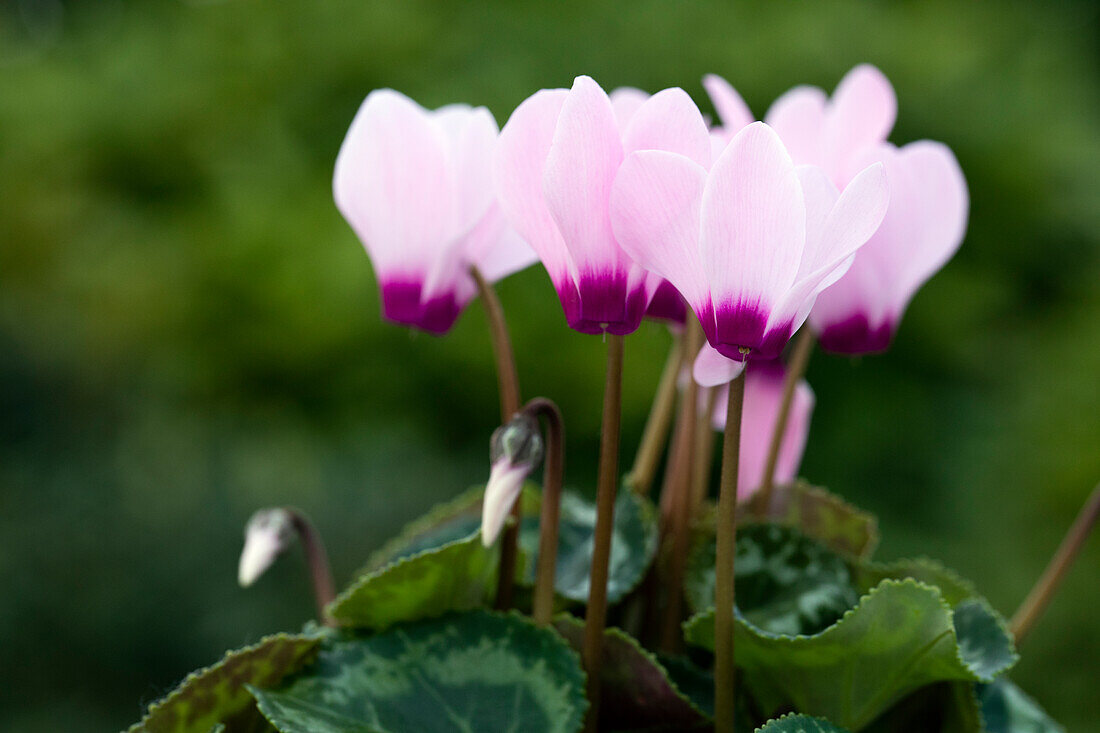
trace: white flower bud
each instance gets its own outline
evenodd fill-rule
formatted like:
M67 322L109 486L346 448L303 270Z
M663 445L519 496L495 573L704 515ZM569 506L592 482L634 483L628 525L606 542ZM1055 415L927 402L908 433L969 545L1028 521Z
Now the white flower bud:
M238 579L241 586L246 587L256 581L293 542L296 532L290 513L281 508L270 508L257 511L246 525L244 546L240 557Z
M494 431L490 448L491 470L483 498L482 537L485 547L490 547L499 535L527 477L543 458L543 443L536 418L520 413L508 423Z

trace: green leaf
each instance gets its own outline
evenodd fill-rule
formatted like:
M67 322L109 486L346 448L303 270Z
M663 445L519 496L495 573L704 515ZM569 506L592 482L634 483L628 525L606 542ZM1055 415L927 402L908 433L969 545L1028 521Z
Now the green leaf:
M649 501L628 491L622 491L617 498L609 573L608 601L613 604L632 590L641 580L656 555L658 539L656 513ZM399 535L373 554L364 569L365 575L374 572L388 564L469 536L480 529L483 488L472 489L456 499L433 509L430 513L408 525ZM555 586L556 594L569 601L583 603L587 601L595 518L595 505L567 490L562 498ZM542 497L537 487L529 484L524 488L519 543L527 558L518 565L518 581L528 586L534 585L539 541L538 520Z
M825 719L798 714L789 714L768 722L763 726L756 729L756 733L848 733L845 729L834 725Z
M483 547L479 531L467 537L399 559L384 567L361 577L338 596L327 609L333 618L346 625L377 630L382 630L397 623L439 615L452 610L467 610L484 606L489 603L495 590L499 565L499 549Z
M601 730L666 731L712 730L712 720L682 692L672 680L668 672L653 654L643 649L635 639L617 628L605 629L601 670L601 698L599 712L599 726ZM572 616L564 614L555 618L554 627L575 650L581 650L585 625ZM710 690L713 695L713 679Z
M628 490L621 490L616 500L608 582L608 603L615 604L639 584L656 556L658 540L656 512L648 500ZM582 603L587 602L596 513L595 505L570 492L564 492L562 499L555 581L556 592L567 599ZM520 544L530 558L526 573L526 582L533 583L538 544L537 526L525 521L520 536Z
M737 665L746 670L745 681L768 711L784 703L808 714L820 715L856 731L862 728L906 695L926 685L942 681L988 682L1015 662L1016 654L1002 620L982 602L966 601L953 612L938 589L910 579L883 581L832 626L815 635L794 637L768 633L753 626L738 614L735 631ZM688 642L714 650L714 612L712 608L684 624Z
M373 553L362 570L357 575L368 574L396 561L467 537L480 529L481 521L481 509L484 486L472 488L450 501L436 506L426 514L405 526L399 534ZM537 517L539 509L539 490L532 484L526 484L521 495L523 516Z
M910 578L939 588L946 602L953 607L965 600L980 597L972 583L936 561L926 558L900 560L887 563L861 563L855 567L856 583L861 592L865 593L886 579L899 579Z
M1008 679L1002 677L989 684L979 686L978 692L986 733L1064 733L1064 728L1050 718L1042 708Z
M298 670L311 660L321 639L316 636L278 634L265 638L255 645L228 652L222 660L213 666L192 673L172 692L162 700L150 706L144 719L130 728L130 733L210 733L224 723L224 731L248 730L248 723L257 717L252 696L244 685L262 688L277 685L288 675Z
M819 543L790 528L773 525L750 525L739 529L736 541L736 580L738 608L748 621L762 630L789 635L814 633L830 626L859 600L848 565L842 558ZM697 611L714 606L715 560L714 538L696 542L689 556L685 574L685 593L690 607Z
M587 704L584 695L584 676L578 655L552 630L537 627L518 615L476 611L402 625L368 638L333 638L325 641L315 664L278 690L252 690L262 714L282 733L468 733L486 731L544 731L548 733L572 733L580 729Z
M771 501L773 509L769 514L753 499L738 505L738 524L775 523L796 528L839 554L856 558L869 558L879 542L879 534L875 517L852 506L839 497L799 479L794 483L774 487Z

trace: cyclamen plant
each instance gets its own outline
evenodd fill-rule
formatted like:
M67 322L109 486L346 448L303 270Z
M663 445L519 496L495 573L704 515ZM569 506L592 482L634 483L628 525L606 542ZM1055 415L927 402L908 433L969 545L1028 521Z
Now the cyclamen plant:
M320 623L264 639L189 677L132 731L706 731L950 731L1004 733L1061 729L1003 675L1017 660L1016 646L1038 618L1100 514L1100 487L1094 492L1055 558L1009 625L968 582L929 559L876 563L877 521L834 495L796 478L816 397L803 378L813 344L844 355L888 349L915 290L950 259L964 238L968 205L966 182L950 149L938 142L888 143L897 108L893 88L877 68L853 68L831 95L801 86L781 96L759 123L730 84L713 74L703 79L720 119L711 127L683 89L604 91L591 77L578 77L570 89L539 90L519 106L501 131L486 109L454 105L430 112L392 89L371 92L353 121L336 163L334 198L374 263L386 320L443 335L477 293L488 313L499 377L501 426L492 437L487 483L431 511L377 551L338 596L318 532L297 509L261 509L248 524L238 577L251 585L297 538L307 556ZM595 503L562 488L566 427L555 404L543 396L523 403L502 307L490 284L538 259L557 291L568 328L602 337L607 369ZM672 346L632 468L619 476L619 432L624 340L647 316L669 322ZM723 433L720 481L711 487L715 429ZM541 488L529 480L540 462L545 464Z

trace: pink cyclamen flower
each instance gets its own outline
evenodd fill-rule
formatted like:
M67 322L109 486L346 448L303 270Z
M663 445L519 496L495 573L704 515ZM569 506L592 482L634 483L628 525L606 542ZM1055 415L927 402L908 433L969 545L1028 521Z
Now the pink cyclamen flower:
M683 326L686 320L687 311L685 303L677 290L667 280L660 280L656 286L644 315L647 318L669 322L670 327ZM650 98L649 94L639 89L631 87L619 87L611 91L608 95L620 129L625 129L630 119L640 106Z
M855 354L881 352L890 345L904 311L917 290L951 258L961 245L967 225L969 202L966 181L955 157L949 148L939 142L919 141L898 148L886 143L866 150L856 158L856 165L877 162L884 164L891 193L890 205L880 227L858 254L848 272L819 296L809 319L823 348L836 353Z
M745 371L745 386L739 459L738 498L742 499L752 495L763 483L767 457L781 406L787 370L780 361L752 362ZM774 476L777 485L792 481L797 475L807 440L815 399L813 391L805 380L800 380L795 388L787 424L781 440ZM722 385L716 399L712 422L714 429L720 431L725 430L728 385Z
M711 129L716 139L722 141L722 146L743 128L756 120L750 109L738 92L723 78L714 74L709 74L703 77L703 85L718 115L719 124L713 125Z
M585 333L625 334L636 330L660 280L632 260L617 242L611 226L610 201L612 183L626 155L648 149L671 151L704 167L712 157L708 131L695 104L682 89L667 89L643 100L635 90L615 104L593 79L580 75L571 89L541 90L527 99L516 109L502 131L495 158L496 185L501 206L509 222L538 254L558 293L569 327Z
M764 119L780 136L796 164L809 164L821 167L837 186L843 186L861 169L859 156L865 149L883 143L890 133L896 120L897 102L893 87L883 73L872 65L862 64L849 71L840 82L830 98L819 88L811 86L797 86L779 97L771 106Z
M499 134L496 122L486 109L453 104L430 112L397 91L382 89L370 93L355 116L337 158L334 177L334 193L337 206L365 246L373 264L380 288L384 318L438 335L448 331L477 290L468 270L474 264L492 282L534 263L535 255L507 225L495 202L490 159Z
M618 241L633 258L672 283L695 312L711 346L728 359L776 358L794 331L805 321L818 293L841 276L856 251L876 230L887 208L888 192L882 164L869 165L840 193L817 167L796 167L775 132L763 123L752 123L737 134L708 171L696 161L670 151L640 150L629 155L616 178L612 198L612 220Z

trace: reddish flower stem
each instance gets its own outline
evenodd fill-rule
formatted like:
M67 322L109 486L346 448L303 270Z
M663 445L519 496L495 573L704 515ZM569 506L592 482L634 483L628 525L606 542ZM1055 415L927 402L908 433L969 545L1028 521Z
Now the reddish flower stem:
M582 657L587 675L587 693L589 704L585 725L586 731L596 731L599 710L603 639L607 610L607 588L616 491L621 414L621 396L623 349L623 335L607 335L607 368L604 397L596 504L596 520L588 602L586 613Z
M661 635L661 648L671 653L678 649L681 637L682 591L686 562L690 541L694 470L693 465L697 442L698 384L690 378L683 391L677 425L677 445L673 452L675 459L667 469L671 481L666 481L666 491L670 492L670 509L667 526L670 552L665 583L666 596ZM699 350L702 340L702 330L694 319L688 322L685 337L685 361L690 361Z
M1010 629L1018 645L1032 628L1049 604L1065 575L1080 552L1086 540L1100 517L1100 485L1096 485L1044 572L1012 618L1010 625Z
M655 395L639 446L633 466L626 480L633 490L640 495L648 495L652 486L670 427L674 410L677 392L677 382L683 358L682 337L674 336L673 341Z
M494 290L475 265L471 266L470 271L486 313L497 369L499 392L501 424L506 424L520 408L520 388L513 350L502 306ZM502 537L500 563L495 608L506 611L513 605L514 587L518 549L518 536L521 506L518 500L512 508L512 521L505 528Z
M716 584L715 593L715 709L716 731L727 733L734 731L735 666L734 658L735 558L737 492L741 422L744 394L745 373L743 372L730 383L726 424L723 443L723 458L717 518Z
M310 521L299 511L290 507L284 507L298 536L304 552L311 579L315 601L318 611L318 617L324 625L333 627L337 625L327 612L327 607L335 599L335 589L333 576L327 555L319 533Z
M558 542L564 458L564 423L559 409L555 403L545 398L535 398L528 402L523 411L536 417L541 415L546 421L546 442L543 487L541 504L539 552L533 601L533 618L536 625L545 626L551 622L554 604L554 588Z

